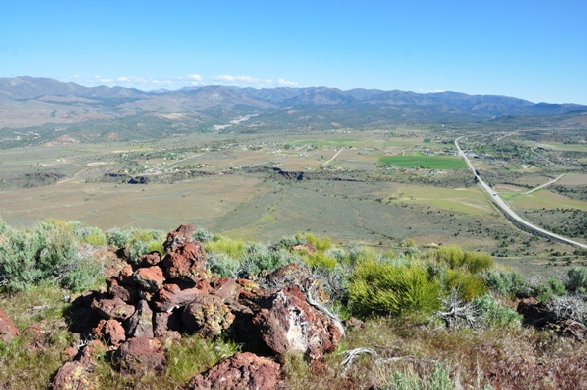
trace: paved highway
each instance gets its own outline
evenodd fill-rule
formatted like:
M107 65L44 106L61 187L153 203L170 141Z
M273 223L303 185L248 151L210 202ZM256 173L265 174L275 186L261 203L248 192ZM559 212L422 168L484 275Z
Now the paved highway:
M458 153L465 161L477 179L481 187L489 196L494 203L498 207L513 220L523 225L532 231L581 248L583 249L587 249L587 245L546 230L522 218L510 208L496 192L486 183L483 180L477 172L468 158L459 146L458 141L464 137L462 136L455 139L455 146L457 149Z

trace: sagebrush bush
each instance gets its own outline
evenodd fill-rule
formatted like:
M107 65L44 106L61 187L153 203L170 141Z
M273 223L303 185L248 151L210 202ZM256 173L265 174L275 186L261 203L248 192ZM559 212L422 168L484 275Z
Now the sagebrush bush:
M576 267L568 271L568 278L567 287L569 291L582 294L587 292L587 267Z
M524 278L519 274L514 272L498 271L490 271L481 275L485 282L485 285L492 291L499 295L504 296L526 295L533 292L531 288Z
M106 232L107 240L107 244L112 245L118 248L124 248L130 241L132 237L132 232L127 229L118 229L110 229Z
M429 279L428 273L424 267L414 264L407 266L399 266L372 260L359 262L354 270L349 287L349 298L353 310L361 314L368 314L372 312L398 314L405 312L432 312L439 307L439 287L437 281Z
M96 248L100 248L106 246L108 242L106 234L100 229L96 227L84 227L79 229L77 233L78 237L80 237L82 242L89 244Z
M92 284L101 274L101 265L93 265L94 252L85 248L80 243L74 229L74 224L66 222L53 220L48 220L40 223L31 231L25 231L11 230L6 232L3 239L0 243L0 275L7 287L12 290L23 290L44 280L53 280L67 288L78 290ZM87 273L82 277L78 275L83 269Z
M195 241L199 241L203 243L206 243L212 240L213 240L213 234L206 230L202 228L199 228L194 231L192 238Z
M503 306L490 294L486 294L476 298L471 302L475 308L479 313L482 319L484 327L504 328L505 327L518 327L521 325L523 316L508 307Z
M140 256L155 251L159 251L163 254L162 244L161 244L164 239L164 235L162 232L155 230L146 230L139 229L131 231L131 237L125 247L125 251L127 255L129 262L135 264Z
M217 253L215 254L209 254L206 265L208 269L213 273L222 277L238 277L241 266L240 261L231 257L224 253Z
M292 253L286 249L272 250L264 245L256 243L258 244L248 244L245 249L245 253L240 259L241 267L239 272L240 276L249 277L256 275L264 271L271 272L279 268L292 263L301 264L301 260L298 254Z
M565 286L562 281L552 278L547 281L547 282L540 285L534 287L536 298L540 301L545 302L550 301L556 297L559 297L567 295L567 291Z
M421 378L417 373L405 373L398 371L394 372L388 380L383 389L388 390L456 390L457 388L456 384L450 377L449 371L444 365L437 363L432 371L428 376Z

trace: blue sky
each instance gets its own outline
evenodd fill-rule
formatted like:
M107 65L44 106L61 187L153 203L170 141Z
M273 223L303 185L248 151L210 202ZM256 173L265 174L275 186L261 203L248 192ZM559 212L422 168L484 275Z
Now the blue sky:
M587 103L587 1L500 0L484 1L322 1L318 0L228 1L53 1L0 0L0 77L27 75L77 82L84 85L111 85L132 86L142 89L177 88L188 85L221 84L258 87L322 85L344 89L363 88L395 89L425 92L448 90L477 94L495 94L521 97L532 101Z

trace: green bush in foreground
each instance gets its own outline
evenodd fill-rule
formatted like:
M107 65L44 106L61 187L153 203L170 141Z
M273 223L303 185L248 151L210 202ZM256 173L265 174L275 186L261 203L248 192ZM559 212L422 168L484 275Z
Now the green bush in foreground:
M587 267L575 267L568 272L568 277L569 279L567 285L569 291L577 293L587 293Z
M388 383L383 389L388 390L456 390L457 386L450 377L448 370L442 365L437 363L431 373L427 377L423 378L416 374L405 374L397 371L389 378Z
M521 324L523 316L519 314L515 311L507 307L502 306L491 294L486 294L476 298L472 302L473 305L479 312L483 321L483 325L487 327L503 328L506 327L519 327Z
M74 224L66 222L53 220L48 220L40 223L31 231L6 230L0 242L0 277L10 290L21 290L45 280L54 280L64 287L75 290L81 290L90 286L101 274L102 268L100 264L93 264L94 252L83 248L74 230Z
M418 312L431 313L439 307L439 286L437 281L429 279L427 270L416 264L408 266L390 264L369 260L357 264L352 276L349 288L349 298L353 310L362 314L368 314L372 312L398 314L405 312Z

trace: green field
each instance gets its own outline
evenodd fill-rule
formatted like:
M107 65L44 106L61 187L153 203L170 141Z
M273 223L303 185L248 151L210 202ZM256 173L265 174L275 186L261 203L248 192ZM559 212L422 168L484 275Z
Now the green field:
M386 156L382 157L378 160L379 165L390 166L395 166L409 168L415 168L446 169L466 169L467 167L463 160L457 157L441 156L410 155L408 156Z

